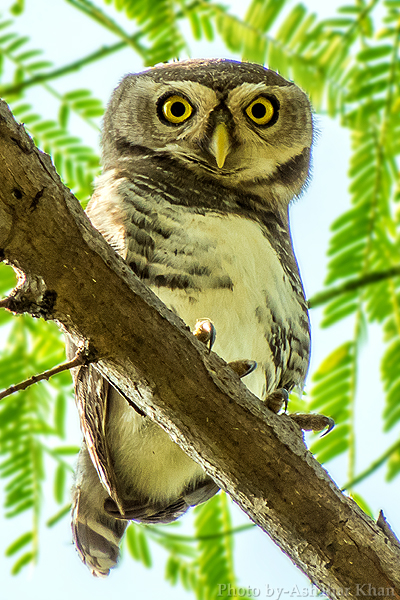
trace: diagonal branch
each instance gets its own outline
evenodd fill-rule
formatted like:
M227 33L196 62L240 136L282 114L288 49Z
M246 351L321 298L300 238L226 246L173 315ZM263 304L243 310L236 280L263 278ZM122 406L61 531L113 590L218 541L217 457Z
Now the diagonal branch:
M134 36L129 35L119 24L97 6L89 0L65 0L70 4L81 11L107 29L119 37L134 49L137 53L143 57L145 56L145 50L139 43L138 39ZM142 31L138 32L138 37L143 37Z
M398 440L393 444L377 459L370 464L366 469L344 484L341 489L344 490L348 490L352 488L368 477L382 466L395 452L400 450L400 441Z
M158 423L184 451L201 465L206 471L235 501L330 598L341 598L345 587L348 599L359 596L359 586L366 584L383 591L383 597L400 599L400 549L371 518L364 514L354 501L344 495L306 448L299 427L286 415L275 415L247 390L230 368L221 359L198 342L181 320L164 306L156 296L139 281L122 258L118 256L92 226L77 201L59 179L48 156L38 151L21 126L16 123L3 102L0 107L0 247L6 260L25 274L12 294L14 312L25 312L57 321L76 341L88 340L96 350L96 369L137 406Z
M3 96L8 96L18 94L26 88L45 83L73 72L77 71L91 63L104 58L105 57L126 47L128 45L124 40L115 44L108 46L104 46L82 58L66 65L34 76L29 79L24 79L17 83L7 85L0 87L0 94Z

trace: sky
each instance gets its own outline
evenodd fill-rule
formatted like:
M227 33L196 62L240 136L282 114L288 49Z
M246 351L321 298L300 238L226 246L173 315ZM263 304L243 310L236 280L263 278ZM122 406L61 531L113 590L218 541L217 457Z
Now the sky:
M93 580L71 546L71 534L68 519L63 520L51 530L43 526L41 534L41 551L38 566L24 570L17 578L10 575L11 561L4 557L4 548L28 527L21 518L18 522L0 520L0 600L12 598L35 600L65 600L95 597L99 600L113 600L118 597L131 598L155 598L162 595L165 600L183 600L194 597L180 587L172 588L163 579L165 555L155 547L153 569L147 570L127 556L118 567L107 580ZM348 133L337 123L325 117L315 116L317 133L313 154L312 178L306 193L291 208L292 236L306 292L309 297L323 288L330 223L349 206L347 171L350 149ZM115 42L113 36L81 15L64 0L26 0L26 10L18 23L18 30L32 37L32 47L43 48L55 65L66 64L103 44ZM235 557L238 576L241 586L259 589L262 597L276 598L280 587L290 591L296 586L308 589L308 580L261 530L255 528L235 537ZM371 343L365 347L360 374L361 387L358 401L364 403L357 429L363 451L357 458L357 471L362 470L394 440L381 434L375 426L380 420L382 408L382 392L379 381L379 369L376 356L382 344L377 332L371 327L369 334ZM124 74L142 69L142 65L130 51L126 50L53 84L61 93L80 87L88 87L105 102ZM384 480L384 472L380 471L372 484L361 484L357 490L364 495L375 512L383 508L394 530L400 531L400 516L398 510L398 484L388 486ZM311 370L345 338L346 322L327 330L318 329L322 310L312 310L311 315L313 336ZM239 58L228 53L221 43L192 44L192 57L218 57ZM40 107L40 112L51 118L56 106L49 102L48 95L35 89L29 95ZM306 0L305 4L323 16L330 16L341 3L331 0L323 2ZM346 479L345 463L340 458L328 464L329 473L339 485ZM99 142L98 133L79 124L81 137L96 148ZM72 409L69 417L72 443L79 443L80 435L77 417ZM49 485L44 514L54 514L58 509L52 499L52 489ZM234 506L234 520L237 524L247 522L247 517ZM191 515L182 520L182 533L189 528ZM243 10L237 0L232 9L239 14ZM0 0L0 8L7 8L12 2ZM125 22L121 15L115 16L121 22ZM373 433L373 443L369 443Z

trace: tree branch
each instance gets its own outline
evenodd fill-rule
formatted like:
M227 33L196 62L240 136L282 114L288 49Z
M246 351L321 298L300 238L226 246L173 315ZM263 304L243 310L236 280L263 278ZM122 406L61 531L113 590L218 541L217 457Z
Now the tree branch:
M150 535L156 537L160 537L168 539L175 541L179 541L191 543L197 543L198 541L205 540L218 539L222 537L231 536L253 528L256 526L253 524L243 524L245 525L238 526L234 528L228 529L222 532L214 534L191 536L172 534L168 533L165 528L161 529L156 526L152 525L144 525L148 531Z
M386 270L375 272L371 272L358 278L352 279L336 287L321 291L313 296L308 301L308 308L315 308L326 303L339 296L359 289L384 280L387 279L400 276L400 267L399 265Z
M344 495L306 448L299 427L286 415L275 415L253 396L224 362L198 342L181 320L164 306L156 296L140 282L122 258L117 255L94 228L69 190L63 186L48 156L37 150L21 125L17 125L3 102L0 111L0 253L21 272L20 282L12 294L12 310L54 320L78 342L86 339L95 349L95 368L136 405L159 424L184 451L201 465L207 472L330 598L341 598L344 587L348 598L360 596L358 586L370 585L381 592L382 597L400 598L400 548L352 500Z
M146 55L146 49L140 45L138 39L144 35L142 31L138 31L136 35L130 35L115 21L93 3L88 0L65 0L70 4L83 12L92 19L122 39L126 44L130 46L144 59Z
M398 439L394 444L389 447L379 458L372 462L370 466L353 478L344 484L341 489L344 490L348 490L355 486L368 477L374 472L378 469L389 459L392 454L400 449L400 442Z
M121 41L110 46L104 46L82 58L66 65L34 76L29 79L25 79L17 83L7 85L0 87L0 96L8 96L18 94L26 88L41 84L79 70L89 64L105 57L127 46L127 42Z
M78 350L76 354L72 360L65 362L58 366L31 377L30 378L8 388L0 392L0 401L16 392L25 390L32 385L44 380L47 380L51 377L67 370L89 363L88 356L85 348L83 346L82 349ZM7 304L3 302L3 307L7 309Z

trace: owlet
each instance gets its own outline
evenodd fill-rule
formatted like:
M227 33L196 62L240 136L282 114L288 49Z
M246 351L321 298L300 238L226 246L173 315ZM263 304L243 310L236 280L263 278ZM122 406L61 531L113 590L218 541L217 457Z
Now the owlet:
M203 316L211 320L217 333L214 349L226 362L247 359L259 365L246 378L247 388L273 408L273 396L303 385L309 362L309 321L302 285L292 247L288 215L288 203L300 194L308 177L313 130L309 100L297 86L260 65L217 59L176 62L126 76L114 92L104 118L102 141L103 171L86 212L95 226L141 280L153 290L166 305L192 327ZM85 439L78 460L73 503L73 537L81 557L95 576L107 575L118 559L119 543L129 520L147 523L167 523L180 517L188 508L205 501L218 491L218 486L155 423L132 408L91 366L81 368L74 374L77 400Z

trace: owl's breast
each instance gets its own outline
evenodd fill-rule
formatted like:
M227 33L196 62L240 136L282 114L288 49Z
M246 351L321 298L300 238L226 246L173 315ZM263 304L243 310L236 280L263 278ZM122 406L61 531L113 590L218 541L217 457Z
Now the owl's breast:
M209 211L201 214L181 210L174 217L168 216L168 237L157 234L144 263L142 258L138 269L137 259L139 250L135 236L127 238L127 261L170 309L175 311L192 329L197 319L207 317L215 323L217 334L214 350L227 361L246 358L256 360L260 367L244 381L259 398L279 386L291 388L303 382L308 362L308 319L277 253L270 243L259 223L241 216L229 214L223 215ZM158 213L158 222L162 223L163 215Z
M175 205L162 198L155 198L153 202L130 193L119 186L115 202L120 208L114 212L120 220L115 227L108 227L108 231L99 225L101 215L93 205L90 215L96 226L124 257L133 270L160 298L169 308L175 312L192 328L198 318L209 318L215 323L217 334L214 350L225 360L248 359L257 361L259 367L245 379L246 385L260 398L277 387L291 388L303 384L308 365L309 351L309 325L305 302L297 269L291 277L294 262L288 233L285 249L275 244L262 224L242 215ZM290 253L290 268L284 264L286 253ZM112 197L109 192L107 200L109 204Z

